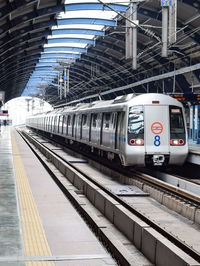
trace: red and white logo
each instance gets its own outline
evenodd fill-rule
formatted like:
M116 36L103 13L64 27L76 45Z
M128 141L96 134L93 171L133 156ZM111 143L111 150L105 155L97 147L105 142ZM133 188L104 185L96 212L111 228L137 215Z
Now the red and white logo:
M158 135L162 133L163 131L163 126L160 122L156 122L151 125L151 129L152 133Z

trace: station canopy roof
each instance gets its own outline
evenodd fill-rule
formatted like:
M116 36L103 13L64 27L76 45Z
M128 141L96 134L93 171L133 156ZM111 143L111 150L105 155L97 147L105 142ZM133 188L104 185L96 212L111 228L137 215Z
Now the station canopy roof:
M200 87L199 55L200 34L200 1L194 0L185 0L177 1L177 41L168 47L168 57L165 58L161 56L162 15L161 0L147 0L138 2L138 15L139 25L138 29L137 70L132 69L132 59L126 59L125 51L126 45L125 39L127 33L130 29L126 27L126 10L130 3L128 0L89 0L85 1L79 0L0 0L0 91L5 91L6 101L21 95L36 95L53 104L59 104L82 99L91 100L93 96L109 99L121 94L133 92L139 93L152 92L180 92L199 91ZM69 76L64 78L69 81L69 91L65 98L58 93L59 86L58 81L63 78L63 68L69 69ZM64 86L63 80L60 88ZM181 71L174 74L175 70Z

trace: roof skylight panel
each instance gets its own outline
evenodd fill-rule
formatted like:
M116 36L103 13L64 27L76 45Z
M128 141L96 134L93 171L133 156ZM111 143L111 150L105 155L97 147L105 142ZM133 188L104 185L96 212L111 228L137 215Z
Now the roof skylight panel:
M88 24L67 24L65 25L60 25L54 26L52 27L52 31L62 29L88 29L93 30L102 31L104 27L104 25L100 25Z
M109 20L111 20L115 18L117 14L113 11L109 11L95 10L95 13L94 10L86 10L84 13L83 10L78 10L80 11L74 11L62 12L58 15L57 20L62 19L79 18L98 18Z
M59 57L59 54L63 56L68 56L69 54L73 54L73 56L78 55L82 52L80 52L75 50L69 51L71 50L65 51L57 50L59 51L54 51L53 54L55 54L55 56L58 55ZM47 50L48 48L44 50L45 51L41 53L41 56L47 55L48 57L48 54L52 54L53 53L52 52Z
M56 53L58 54L54 53L44 53L46 54L42 54L40 58L40 60L45 60L43 59L49 60L49 58L55 59L60 58L80 58L80 54L64 53Z
M48 36L47 40L62 38L77 38L75 39L79 38L82 38L92 40L95 36L96 35L82 34L58 34L54 35L55 34Z
M122 4L127 5L131 2L127 0L102 0L101 2L108 4ZM86 1L84 0L65 0L64 3L65 4L73 4L82 3L86 3ZM87 0L87 3L99 3L99 1L97 0Z
M60 48L64 47L62 48L66 47L81 48L86 48L87 44L88 43L79 43L81 42L74 43L76 42L72 43L67 43L63 42L61 43L45 44L44 43L44 48L49 48L60 47L58 48L62 47ZM62 50L61 48L60 50Z

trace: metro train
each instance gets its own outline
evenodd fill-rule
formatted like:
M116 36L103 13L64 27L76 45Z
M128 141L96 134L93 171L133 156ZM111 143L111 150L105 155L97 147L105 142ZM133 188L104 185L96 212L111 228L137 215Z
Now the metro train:
M82 103L72 107L67 107L59 109L43 114L38 114L27 119L27 127L41 131L51 136L59 136L65 139L65 142L82 147L87 147L90 152L97 152L99 155L104 156L111 160L120 159L122 166L141 166L150 165L155 166L182 165L185 161L188 154L188 143L185 116L183 107L181 103L167 95L152 93L138 95L132 94L119 96L113 100L105 101L98 101L90 103Z

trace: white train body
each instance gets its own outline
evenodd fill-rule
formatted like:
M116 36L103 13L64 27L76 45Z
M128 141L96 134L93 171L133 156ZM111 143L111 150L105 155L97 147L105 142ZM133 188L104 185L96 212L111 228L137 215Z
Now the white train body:
M159 94L144 94L137 96L130 94L125 96L120 96L113 100L109 101L100 101L89 104L82 104L75 107L69 107L62 109L58 109L52 112L31 117L27 121L27 126L54 135L58 135L67 139L71 143L80 143L85 144L91 147L92 152L94 149L105 152L110 160L119 155L122 165L127 166L138 165L143 166L148 164L157 165L182 165L187 157L188 151L188 146L187 133L183 107L181 103L167 95Z

